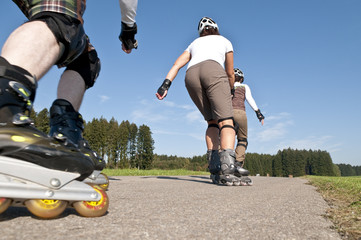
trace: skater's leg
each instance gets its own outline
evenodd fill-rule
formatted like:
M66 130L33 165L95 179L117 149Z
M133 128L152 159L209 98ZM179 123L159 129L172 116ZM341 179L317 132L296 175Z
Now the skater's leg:
M27 114L29 114L36 90L36 85L30 80L31 76L26 70L8 63L4 58L0 58L0 92L2 93L0 96L0 132L1 136L0 147L0 155L19 159L40 165L44 167L53 169L80 173L82 178L89 176L94 169L94 163L88 158L75 149L61 144L33 127Z
M232 149L234 148L235 140L235 133L233 121L233 118L229 118L231 119L227 119L221 120L219 121L220 133L220 145L221 149Z
M96 51L90 43L88 38L87 46L81 55L68 65L66 69L62 75L58 85L57 96L58 99L64 99L71 103L75 110L75 111L79 111L86 89L87 89L93 86L99 74L101 64Z
M243 168L244 163L245 159L245 154L248 144L247 135L248 131L247 120L246 112L243 110L238 109L234 109L233 112L235 122L238 124L238 127L236 135L237 135L237 145L235 150L236 154L236 162L237 172L234 174L237 176L245 176L249 175L249 171Z
M208 122L208 126L206 132L206 141L207 149L210 150L218 150L219 148L220 143L219 142L219 127L216 120L211 120L209 121Z
M89 42L88 43L87 47L81 55L71 63L68 65L59 82L57 95L58 99L54 101L50 109L50 135L60 140L70 142L74 145L79 148L81 152L92 158L96 165L96 170L102 170L105 166L105 162L100 158L96 152L91 149L87 141L83 138L82 134L84 129L83 120L81 114L78 112L86 89L93 86L100 70L100 61L95 50Z
M233 111L234 120L238 125L238 129L236 134L237 136L237 144L235 152L236 152L236 160L239 162L244 162L245 158L245 152L247 148L248 143L247 138L248 127L247 124L247 118L245 110L235 109Z
M39 79L55 64L62 52L61 48L53 34L44 22L38 21L32 21L22 25L13 32L8 38L3 46L1 53L1 56L5 58L10 64L18 66L26 70L38 79Z
M84 95L86 88L85 83L83 79L79 73L73 70L66 70L62 75L59 82L57 92L57 98L66 100L71 103L75 110L75 111L79 111Z

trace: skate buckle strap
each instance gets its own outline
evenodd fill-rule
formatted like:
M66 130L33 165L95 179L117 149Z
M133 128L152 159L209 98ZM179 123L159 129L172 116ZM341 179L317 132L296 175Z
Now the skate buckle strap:
M31 119L27 116L23 114L19 113L15 115L14 115L12 123L15 125L29 125L33 123Z

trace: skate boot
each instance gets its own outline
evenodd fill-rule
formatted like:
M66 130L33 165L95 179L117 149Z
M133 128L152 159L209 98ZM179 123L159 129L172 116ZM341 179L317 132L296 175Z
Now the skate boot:
M241 179L234 175L237 171L237 168L235 164L235 157L236 159L235 152L231 149L224 149L226 150L222 150L219 154L221 165L220 175L219 178L219 182L225 185L230 186L234 185L238 187L241 183Z
M210 172L210 177L211 179L214 184L218 184L219 182L219 173L221 169L221 164L219 156L218 150L208 150L207 153L207 159L209 164L208 168Z
M62 99L56 99L53 103L50 109L50 131L49 135L60 141L73 146L77 148L85 155L91 158L95 165L95 170L86 180L87 183L89 183L101 186L105 191L109 185L109 180L107 176L101 172L105 166L105 161L94 151L90 148L89 144L82 136L84 128L84 122L82 117L80 113L76 112L71 103L66 100Z
M26 113L30 111L32 102L34 99L36 88L35 80L26 70L9 64L4 58L0 57L0 185L0 214L6 210L10 205L26 206L30 212L41 218L53 218L60 215L68 205L73 206L80 215L92 217L104 215L108 208L108 197L102 189L90 186L82 181L94 171L94 162L74 147L67 146L53 138L48 136L35 128Z
M253 181L248 177L249 173L249 171L243 168L243 162L240 162L236 161L235 164L237 171L233 174L241 180L240 185L245 186L249 186L253 185Z

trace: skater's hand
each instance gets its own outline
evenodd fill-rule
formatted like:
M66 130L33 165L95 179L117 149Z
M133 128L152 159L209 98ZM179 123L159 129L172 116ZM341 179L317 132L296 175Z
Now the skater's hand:
M263 125L264 124L264 120L265 118L261 112L259 108L257 111L255 111L257 117L262 124Z
M163 94L164 95L160 95L159 92L159 88L157 94L156 92L156 97L160 100L161 100L166 97L168 91L166 89Z
M125 53L130 54L132 51L132 49L126 49L123 43L122 45L122 49Z
M132 27L126 26L128 25L122 22L121 25L121 32L119 36L119 39L122 43L122 49L125 53L130 54L133 48L137 49L138 45L138 43L136 39L135 40L135 36L137 32L137 26L136 22Z
M157 91L156 95L159 100L161 100L166 97L169 87L170 87L172 82L168 79L165 79L163 83L159 88Z

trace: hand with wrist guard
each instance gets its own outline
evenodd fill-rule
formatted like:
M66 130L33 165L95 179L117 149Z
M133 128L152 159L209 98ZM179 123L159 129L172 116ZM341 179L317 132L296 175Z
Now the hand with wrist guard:
M168 90L170 87L172 82L168 79L165 79L163 83L159 88L157 91L156 95L159 100L161 100L165 97L166 97Z
M137 49L138 45L137 39L136 41L135 39L135 35L137 32L137 27L136 23L131 27L127 26L126 24L122 22L121 25L121 32L119 36L119 39L122 43L122 48L124 52L129 53L131 52L133 48Z
M264 120L265 118L261 112L259 108L256 112L255 110L255 112L257 116L257 117L262 124L263 125L264 124Z

